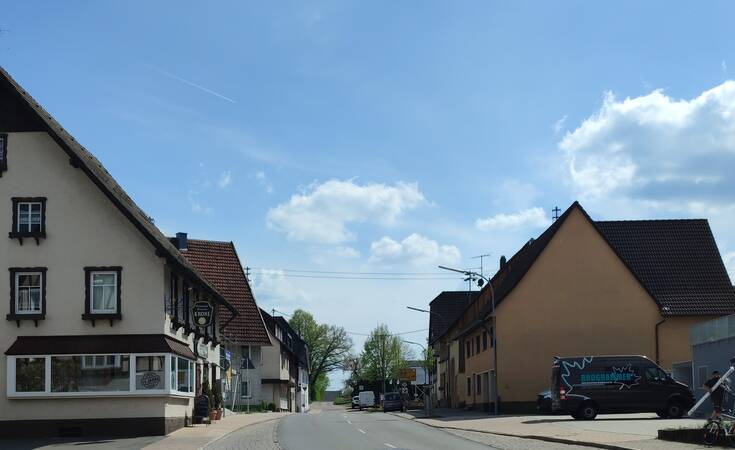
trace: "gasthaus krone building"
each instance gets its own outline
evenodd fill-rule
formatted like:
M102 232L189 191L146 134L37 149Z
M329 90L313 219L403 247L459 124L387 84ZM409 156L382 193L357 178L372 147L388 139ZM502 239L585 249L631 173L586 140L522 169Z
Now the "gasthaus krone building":
M194 305L205 312L208 305L225 305L225 315L232 315L235 310L156 227L151 219L131 200L97 159L85 149L24 91L4 70L0 68L0 225L8 237L0 240L0 292L5 294L5 319L0 326L0 436L31 435L143 435L164 434L181 427L192 417L194 397L204 383L214 383L219 376L218 320L216 307L212 307L216 321L204 328L196 327L191 313Z
M538 392L549 389L552 362L555 356L616 355L645 355L671 374L679 366L691 366L692 354L688 331L693 325L735 312L735 293L708 223L705 219L606 221L593 221L576 201L536 239L531 239L509 259L501 257L498 271L478 294L469 297L456 293L444 293L431 303L430 338L438 358L436 384L439 400L446 406L493 410L496 384L501 412L534 411ZM494 344L497 348L497 367L494 363ZM493 292L496 312L493 317Z

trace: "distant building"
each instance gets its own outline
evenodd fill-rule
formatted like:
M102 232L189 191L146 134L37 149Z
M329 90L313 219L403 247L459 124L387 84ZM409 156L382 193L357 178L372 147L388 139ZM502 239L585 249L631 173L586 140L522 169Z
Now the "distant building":
M261 314L265 321L268 332L274 345L263 350L262 386L262 399L269 403L274 403L279 411L306 412L310 409L309 396L309 358L308 347L298 334L283 317L271 315L261 309Z
M453 407L491 408L497 384L501 412L534 411L537 392L548 389L553 356L628 354L646 355L670 373L676 364L691 361L692 352L688 337L692 325L735 312L735 294L707 220L663 220L593 221L576 201L536 239L531 239L509 259L501 258L498 271L456 319L452 319L455 309L444 315L438 311L445 303L432 304L432 324L441 317L451 324L446 328L432 327L434 351L439 354L437 389ZM497 374L493 362L493 348L497 338ZM457 295L457 309L467 300ZM494 293L495 314L492 318Z

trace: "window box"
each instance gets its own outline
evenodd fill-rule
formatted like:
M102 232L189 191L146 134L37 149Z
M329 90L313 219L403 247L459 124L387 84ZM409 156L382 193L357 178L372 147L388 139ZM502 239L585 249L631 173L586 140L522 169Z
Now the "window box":
M46 197L12 197L12 228L9 234L9 238L14 239L18 239L22 246L24 238L34 238L38 246L40 239L46 238Z
M46 309L46 278L47 268L43 267L31 267L27 268L10 268L10 295L9 313L6 317L7 320L14 320L19 327L22 320L33 320L35 325L38 326L38 321L45 319Z
M94 327L96 320L109 320L112 327L114 320L122 320L121 307L121 277L122 267L116 266L104 266L102 267L85 267L85 311L82 317L85 320L91 320Z
M8 356L7 375L7 396L11 398L69 398L128 396L194 396L194 362L174 354L81 354L79 355L36 355Z

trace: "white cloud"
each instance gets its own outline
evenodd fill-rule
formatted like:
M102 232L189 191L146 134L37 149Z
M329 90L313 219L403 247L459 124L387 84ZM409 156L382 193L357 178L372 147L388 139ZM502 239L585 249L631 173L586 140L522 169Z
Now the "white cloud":
M225 188L231 184L232 178L231 171L226 171L221 174L221 175L217 183L220 188Z
M347 258L351 259L358 258L362 255L358 250L348 246L338 246L330 249L327 253L341 258Z
M538 207L534 207L509 214L501 213L491 217L483 219L477 219L475 223L476 228L481 231L502 230L516 230L526 228L542 228L547 227L550 223L550 219L542 208Z
M189 190L187 194L187 197L189 201L191 209L194 213L210 214L214 211L212 208L204 205L200 202L199 197L199 191Z
M459 249L453 245L441 245L435 241L418 234L414 233L399 242L387 236L385 236L371 244L371 255L369 259L370 262L406 262L419 266L433 264L445 264L452 265L458 263L461 257Z
M356 239L355 234L346 227L350 223L371 223L386 226L394 224L401 215L406 211L427 203L417 184L400 182L392 186L380 183L357 184L353 181L330 180L322 184L313 184L307 191L292 196L289 201L270 209L267 215L267 222L270 227L286 234L289 240L329 244L337 244Z
M554 133L557 134L561 132L565 127L565 124L568 117L569 116L565 115L564 116L555 122L553 126Z
M253 289L258 302L261 306L265 304L285 312L289 312L312 302L312 298L304 291L294 286L285 274L283 270L277 269L265 269L254 275Z
M255 174L255 177L258 182L258 184L264 188L268 194L272 194L273 192L273 185L268 179L266 175L263 171L260 171Z
M728 81L689 100L676 100L658 90L644 96L619 101L610 93L606 94L601 109L587 119L575 130L566 134L558 145L565 155L567 169L573 186L582 199L598 199L626 197L658 204L704 203L711 205L732 203L735 182L732 176L735 171L735 82Z
M729 274L731 282L735 284L735 252L728 252L723 257L724 262Z

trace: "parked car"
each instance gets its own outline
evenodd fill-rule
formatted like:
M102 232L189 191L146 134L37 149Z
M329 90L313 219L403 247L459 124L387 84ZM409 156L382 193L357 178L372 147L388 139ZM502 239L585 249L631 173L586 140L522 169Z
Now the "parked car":
M539 413L544 414L552 414L552 401L551 390L545 390L537 394L537 404L536 408Z
M364 408L371 407L375 405L375 396L373 391L364 391L359 393L359 409L361 410Z
M619 413L654 412L663 418L680 418L694 403L694 397L688 386L673 379L655 363L644 356L586 356L582 357L555 357L552 367L551 408L553 412L567 413L576 419L592 420L600 413Z
M359 408L360 404L359 403L360 398L359 395L357 396L353 396L351 402L351 407L352 409Z
M403 401L399 393L394 392L392 393L386 393L384 397L383 408L383 412L396 411L403 411Z

